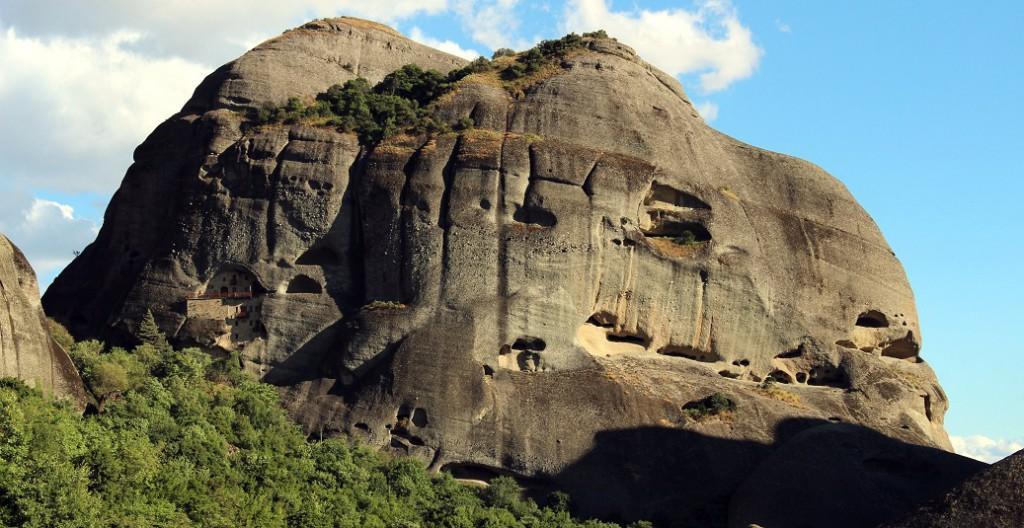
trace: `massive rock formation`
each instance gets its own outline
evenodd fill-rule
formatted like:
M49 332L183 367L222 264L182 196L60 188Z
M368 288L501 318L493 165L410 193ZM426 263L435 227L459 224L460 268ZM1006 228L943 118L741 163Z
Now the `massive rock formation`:
M567 486L584 514L724 521L731 495L777 440L777 433L796 416L804 426L837 422L859 424L905 442L949 449L941 422L948 403L930 368L919 358L920 330L907 277L877 227L840 182L810 163L743 144L706 126L676 81L615 40L595 38L517 94L484 75L469 76L437 103L437 115L451 123L470 117L476 127L458 134L398 136L369 147L332 128L291 125L249 126L243 111L291 96L307 97L359 74L374 81L406 62L446 72L465 61L409 41L389 29L351 18L313 22L265 43L207 77L187 104L146 139L108 209L100 236L58 277L43 301L77 335L129 341L147 307L176 341L239 352L251 370L281 387L288 408L312 433L343 433L422 458L470 479L509 472L538 487ZM734 401L736 409L704 414L689 404L718 393Z
M34 272L22 252L4 236L0 234L0 377L16 377L52 395L70 400L79 407L84 407L87 401L87 393L81 378L67 354L50 336L39 298L39 289Z

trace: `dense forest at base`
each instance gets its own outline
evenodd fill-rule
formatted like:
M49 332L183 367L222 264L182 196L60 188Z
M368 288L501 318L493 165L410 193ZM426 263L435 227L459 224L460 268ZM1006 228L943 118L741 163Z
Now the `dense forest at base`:
M463 485L446 473L432 474L416 459L389 456L344 439L309 440L281 408L276 389L241 372L237 357L216 359L197 349L173 350L148 316L140 332L144 342L132 350L108 348L98 341L75 342L59 325L51 324L55 338L68 349L97 400L97 411L80 414L66 402L55 401L16 379L0 378L0 527L260 527L429 528L567 527L610 528L617 524L572 519L569 496L555 492L542 508L522 494L514 479L501 476L484 489ZM643 521L632 528L651 526Z

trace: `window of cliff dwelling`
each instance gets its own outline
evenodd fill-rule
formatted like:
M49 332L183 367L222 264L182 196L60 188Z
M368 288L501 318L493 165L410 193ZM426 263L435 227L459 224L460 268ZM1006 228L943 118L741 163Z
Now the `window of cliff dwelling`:
M545 341L539 338L530 336L524 336L517 338L511 347L514 350L524 350L543 351L546 347Z
M314 246L306 251L296 260L296 264L305 265L328 266L339 264L340 259L337 253L329 247L323 246Z
M889 322L884 314L876 310L870 310L859 315L855 324L860 327L875 328L884 328L889 326Z
M292 294L304 293L309 294L318 294L322 293L322 287L317 281L305 275L298 275L289 282L287 289L287 293Z
M697 209L710 209L709 205L692 194L664 185L654 182L647 196L644 201L645 206L655 205L659 202L677 207Z

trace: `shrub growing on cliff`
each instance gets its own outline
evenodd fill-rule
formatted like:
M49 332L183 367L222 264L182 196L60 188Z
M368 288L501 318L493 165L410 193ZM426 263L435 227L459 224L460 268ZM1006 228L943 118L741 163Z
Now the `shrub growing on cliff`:
M564 509L565 498L554 508L542 508L521 496L514 480L500 478L490 490L478 491L457 483L449 474L433 475L418 460L390 457L340 439L310 441L284 413L274 387L253 380L240 371L237 356L216 360L196 349L173 350L170 346L145 343L132 350L108 349L95 340L74 344L71 353L92 389L118 392L99 412L82 417L66 404L54 401L14 379L0 379L0 526L39 527L161 526L166 527L405 527L612 528L614 524L574 521Z
M318 95L313 103L308 105L298 98L290 98L283 106L265 105L255 114L254 119L257 124L266 124L279 122L292 123L310 120L356 133L362 143L371 143L402 132L431 132L441 130L443 126L435 122L427 107L431 102L451 89L451 83L447 76L433 70L424 70L415 65L406 65L385 77L380 83L372 87L366 79L360 78L334 85Z
M716 392L702 399L688 403L683 407L683 411L690 417L694 419L699 419L710 416L714 416L734 411L736 408L736 403L731 399L721 393Z

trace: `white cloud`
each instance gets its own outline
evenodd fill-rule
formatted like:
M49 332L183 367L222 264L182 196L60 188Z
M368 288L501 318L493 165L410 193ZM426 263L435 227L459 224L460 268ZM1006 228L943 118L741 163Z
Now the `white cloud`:
M958 454L989 463L993 463L1024 448L1024 439L1019 440L994 439L983 435L972 435L968 436L951 436L950 439L954 449Z
M482 44L493 50L504 47L515 49L525 49L531 47L531 41L515 36L522 23L516 10L519 0L493 0L489 1L475 0L453 0L451 7L461 20L463 29L467 32L473 40Z
M4 66L0 79L0 110L4 124L0 129L0 173L7 183L15 186L58 190L65 193L83 191L112 192L130 163L132 150L159 123L178 110L210 68L178 58L148 58L127 50L141 38L139 33L120 31L99 39L25 38L10 28L0 33L0 63Z
M53 201L36 198L27 203L27 208L5 207L0 218L0 230L24 252L39 278L40 288L44 290L59 270L72 260L74 251L82 249L94 240L98 232L98 226L90 221L77 217L73 208L69 205Z
M422 13L435 14L447 9L447 0L392 0L387 2L359 0L221 0L214 2L202 0L179 0L157 3L134 0L100 0L87 2L58 0L5 0L0 16L4 25L15 27L29 36L95 37L108 35L121 30L145 30L144 38L135 43L135 49L148 56L176 56L217 66L234 58L253 44L314 18L347 15L392 22Z
M791 27L787 24L776 18L775 22L778 30L783 33L791 33Z
M698 112L704 120L704 121L709 123L713 121L717 118L719 109L718 105L715 102L705 101L695 105Z
M727 0L703 0L693 12L683 9L612 11L607 0L569 0L566 10L565 29L578 32L604 29L611 35L634 47L640 55L659 68L674 76L698 72L702 90L707 93L723 90L735 82L750 76L755 70L763 52L753 41L751 31L740 22L736 11Z
M474 59L482 55L475 50L463 48L457 43L451 40L439 40L426 36L419 27L413 27L409 32L408 37L413 40L451 54L470 60Z

